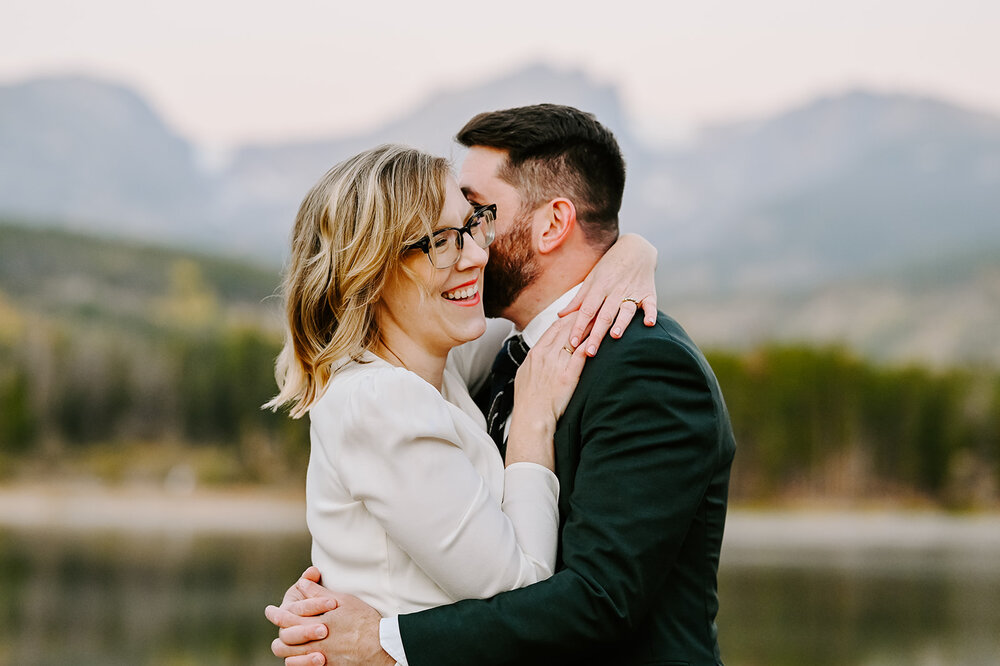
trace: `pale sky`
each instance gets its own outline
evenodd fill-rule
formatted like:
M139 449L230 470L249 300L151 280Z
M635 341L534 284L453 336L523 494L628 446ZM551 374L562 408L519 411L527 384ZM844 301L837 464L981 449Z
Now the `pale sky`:
M536 61L581 69L597 81L617 84L630 116L648 138L670 137L705 124L750 117L783 109L817 95L859 86L932 95L1000 115L1000 0L730 0L576 0L572 2L510 0L492 5L452 0L384 2L317 0L180 0L4 0L0 15L0 85L44 74L87 73L127 84L143 94L178 132L206 147L224 147L247 141L338 135L372 127L404 112L437 90L483 81Z

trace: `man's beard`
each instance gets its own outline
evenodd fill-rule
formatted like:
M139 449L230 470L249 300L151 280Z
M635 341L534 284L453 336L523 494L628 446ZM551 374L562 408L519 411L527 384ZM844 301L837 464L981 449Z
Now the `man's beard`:
M515 219L509 233L497 237L490 247L490 255L484 271L484 284L483 303L485 315L489 317L500 317L527 286L533 282L540 272L532 248L530 215L523 215Z

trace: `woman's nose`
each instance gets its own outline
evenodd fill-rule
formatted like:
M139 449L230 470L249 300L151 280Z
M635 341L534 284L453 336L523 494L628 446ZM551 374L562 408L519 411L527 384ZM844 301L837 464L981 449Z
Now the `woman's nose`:
M487 262L489 255L488 250L479 246L472 238L466 236L458 264L459 270L474 267L483 267Z

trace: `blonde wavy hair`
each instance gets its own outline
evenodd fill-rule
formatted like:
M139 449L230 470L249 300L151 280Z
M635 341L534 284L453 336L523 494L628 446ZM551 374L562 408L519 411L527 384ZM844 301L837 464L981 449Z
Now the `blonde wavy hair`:
M401 145L383 145L354 156L333 167L306 195L298 212L292 236L291 252L282 287L286 310L286 340L276 362L275 374L280 392L263 407L274 410L289 404L292 418L303 416L318 399L332 376L346 359L358 359L379 340L375 311L387 281L402 268L401 257L407 245L430 233L441 217L450 167L448 161Z

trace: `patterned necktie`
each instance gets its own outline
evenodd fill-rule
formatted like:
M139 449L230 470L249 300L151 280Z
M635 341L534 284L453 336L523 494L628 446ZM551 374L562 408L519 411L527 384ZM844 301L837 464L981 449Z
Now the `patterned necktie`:
M518 368L524 361L529 350L521 335L517 335L507 340L496 357L491 371L491 396L487 418L488 432L500 450L501 455L505 455L506 445L504 434L505 426L513 408L514 379Z

